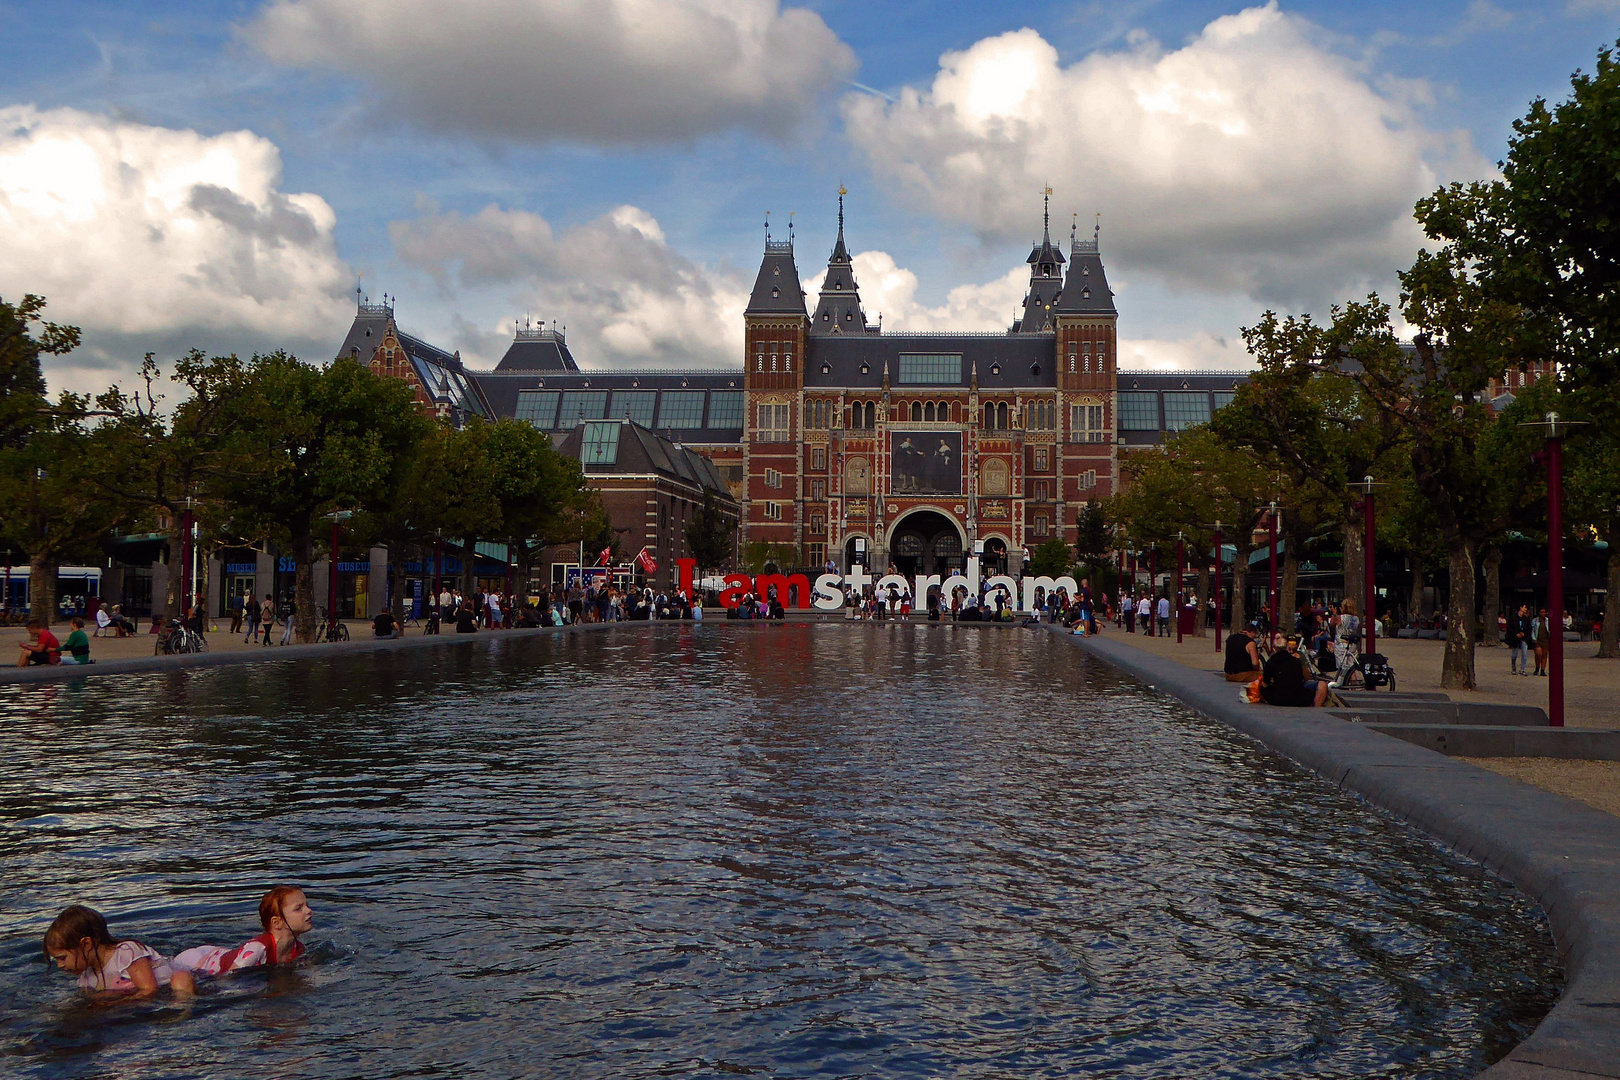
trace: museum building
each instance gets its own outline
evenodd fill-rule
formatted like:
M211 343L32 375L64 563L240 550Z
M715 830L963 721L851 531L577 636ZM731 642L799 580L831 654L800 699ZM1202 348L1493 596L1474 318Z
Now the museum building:
M497 367L484 373L398 328L392 304L362 303L338 353L413 384L421 408L457 425L473 418L516 417L562 438L585 422L626 419L710 460L740 506L742 545L761 540L790 548L807 568L858 561L912 575L956 566L981 541L985 571L1020 570L1018 555L1054 537L1073 543L1078 507L1117 490L1121 453L1157 446L1172 432L1206 421L1244 379L1243 373L1120 372L1117 367L1117 314L1095 232L1083 240L1071 229L1067 254L1051 239L1049 221L1030 252L1028 293L1006 332L886 332L868 320L845 239L843 197L840 193L837 234L813 309L801 281L792 241L767 238L745 314L745 356L742 368L657 370L581 369L560 326L520 325Z

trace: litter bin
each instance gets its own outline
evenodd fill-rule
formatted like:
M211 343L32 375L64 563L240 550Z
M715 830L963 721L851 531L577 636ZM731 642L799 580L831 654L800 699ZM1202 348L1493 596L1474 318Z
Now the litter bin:
M1195 606L1185 605L1178 610L1178 633L1185 637L1196 633L1196 624L1197 610Z

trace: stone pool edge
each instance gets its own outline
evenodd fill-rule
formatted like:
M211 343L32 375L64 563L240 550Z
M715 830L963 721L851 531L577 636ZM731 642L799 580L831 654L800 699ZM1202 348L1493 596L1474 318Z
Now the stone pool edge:
M1620 833L1611 814L1343 720L1304 710L1280 710L1239 702L1235 686L1179 664L1105 639L1064 635L1075 647L1178 699L1198 713L1224 723L1411 824L1508 881L1543 906L1567 975L1564 993L1534 1032L1500 1061L1479 1075L1480 1080L1570 1080L1575 1077L1620 1077Z
M391 639L359 638L345 642L301 644L254 649L105 660L88 666L68 665L0 668L0 686L56 683L95 677L152 673L245 664L330 658L375 652L499 642L539 636L602 631L634 624L609 622L461 634L417 635Z

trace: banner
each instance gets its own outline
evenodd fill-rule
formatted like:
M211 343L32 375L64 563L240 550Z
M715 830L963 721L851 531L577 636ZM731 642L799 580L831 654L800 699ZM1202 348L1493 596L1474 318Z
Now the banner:
M645 546L639 553L636 560L647 574L651 574L656 573L658 568L656 561L648 552Z
M604 547L599 554L597 566L609 566L611 559L612 551L611 547Z

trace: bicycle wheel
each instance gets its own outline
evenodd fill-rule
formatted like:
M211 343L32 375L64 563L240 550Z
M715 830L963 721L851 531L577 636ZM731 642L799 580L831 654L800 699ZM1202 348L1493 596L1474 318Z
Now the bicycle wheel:
M335 635L334 640L341 641L350 641L350 634L346 625L340 622L335 626Z

